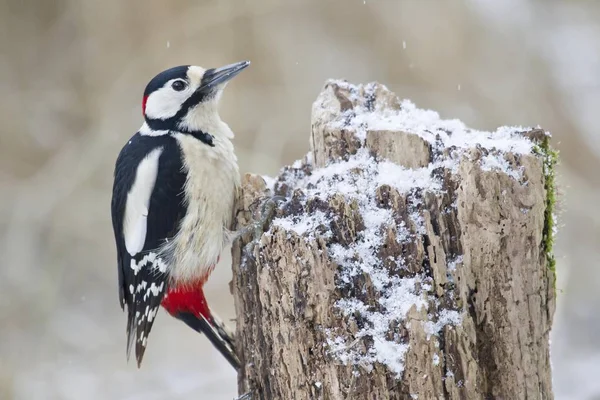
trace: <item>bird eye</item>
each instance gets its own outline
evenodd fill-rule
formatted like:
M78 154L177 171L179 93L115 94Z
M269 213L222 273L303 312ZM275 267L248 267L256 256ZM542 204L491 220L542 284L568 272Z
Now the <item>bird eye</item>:
M187 85L186 84L184 81L178 80L172 83L172 88L176 91L181 91L185 89Z

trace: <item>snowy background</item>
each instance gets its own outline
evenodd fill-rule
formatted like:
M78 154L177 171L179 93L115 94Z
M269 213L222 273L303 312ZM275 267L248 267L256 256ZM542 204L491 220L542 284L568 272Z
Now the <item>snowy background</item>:
M491 130L500 125L540 125L552 132L561 152L560 232L557 246L559 289L552 350L556 399L600 400L600 289L600 212L600 130L595 117L600 110L600 1L473 0L469 1L353 0L246 0L160 1L0 0L0 295L0 399L36 400L47 399L231 399L236 391L236 377L227 363L200 337L183 324L161 314L153 330L142 369L125 362L125 319L117 303L115 255L109 213L111 174L118 149L141 124L140 99L145 84L157 72L171 66L191 63L211 67L247 59L254 63L230 84L223 98L222 115L237 134L236 144L242 170L274 175L281 166L303 156L308 149L311 105L327 78L345 78L355 82L378 80L419 107L434 109L445 118L459 118L474 128ZM226 319L234 317L228 286L231 273L227 256L209 281L208 295L215 309Z

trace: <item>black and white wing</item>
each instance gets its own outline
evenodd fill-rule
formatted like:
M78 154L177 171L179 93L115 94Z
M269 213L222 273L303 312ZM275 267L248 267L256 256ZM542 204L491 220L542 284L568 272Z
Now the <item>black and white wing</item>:
M166 261L161 258L157 251L167 240L175 235L186 210L184 195L185 173L183 169L182 157L178 144L170 135L158 136L146 136L138 134L134 135L118 156L115 169L111 210L118 257L119 296L122 309L126 304L128 313L127 332L127 356L130 352L134 339L136 344L136 359L139 367L142 361L148 336L164 295L167 291L169 270Z

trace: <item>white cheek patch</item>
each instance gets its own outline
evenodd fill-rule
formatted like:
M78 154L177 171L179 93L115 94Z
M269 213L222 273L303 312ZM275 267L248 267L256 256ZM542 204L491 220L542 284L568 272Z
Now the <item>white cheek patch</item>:
M130 255L134 255L140 252L143 248L145 241L147 229L147 218L151 195L155 185L157 176L160 156L163 151L163 147L152 150L138 165L135 178L134 183L127 196L123 229L126 249Z
M149 95L146 104L145 115L151 119L167 119L176 115L185 101L194 93L194 86L189 86L184 90L179 92L174 90L171 86L175 80L171 80L162 87Z

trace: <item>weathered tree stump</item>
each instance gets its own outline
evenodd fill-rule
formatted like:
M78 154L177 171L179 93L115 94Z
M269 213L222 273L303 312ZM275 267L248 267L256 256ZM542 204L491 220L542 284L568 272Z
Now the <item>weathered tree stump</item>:
M555 305L553 256L552 251L554 154L549 147L548 135L542 130L502 128L492 133L470 130L457 120L440 120L436 113L417 109L410 102L402 101L380 84L356 86L340 81L329 81L313 105L311 151L306 159L284 168L274 182L255 175L245 176L237 223L247 225L260 199L276 194L287 197L267 231L236 244L233 249L234 291L237 316L237 348L243 365L239 378L239 393L253 390L257 399L552 399L549 337Z

